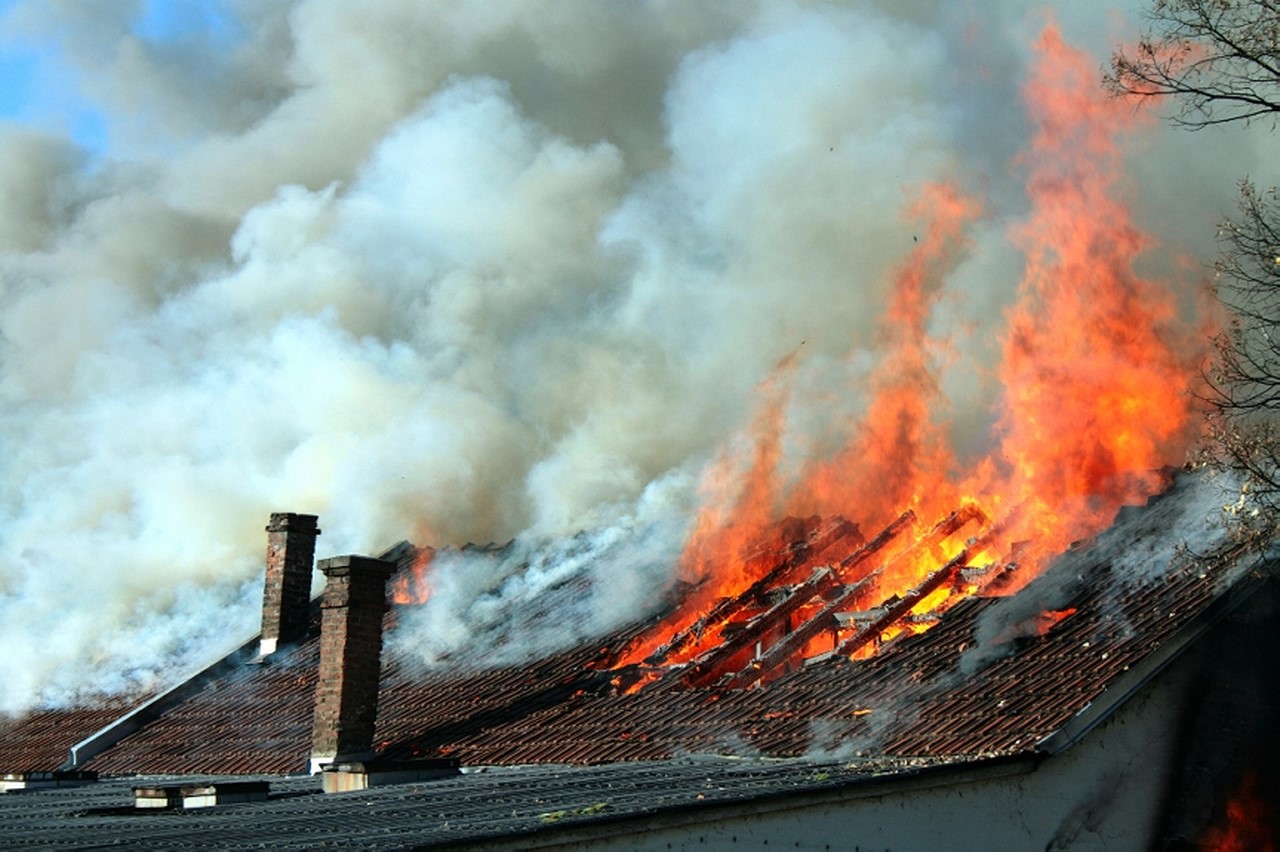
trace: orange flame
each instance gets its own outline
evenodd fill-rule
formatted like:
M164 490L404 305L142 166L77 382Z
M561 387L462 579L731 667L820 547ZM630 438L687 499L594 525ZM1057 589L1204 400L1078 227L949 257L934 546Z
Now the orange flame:
M797 361L794 355L785 359L759 388L763 401L750 433L754 436L751 464L739 480L735 475L735 458L723 453L703 482L708 499L687 542L681 562L682 577L688 582L705 582L695 595L699 603L738 592L755 579L751 568L752 556L777 525L779 492L776 468L780 459L785 410L789 397L785 381Z
M1161 488L1160 468L1181 463L1198 425L1188 391L1203 349L1178 322L1172 296L1158 284L1141 278L1133 269L1136 258L1152 241L1139 231L1117 193L1121 164L1117 133L1139 120L1127 104L1100 95L1088 56L1067 46L1052 26L1038 40L1041 61L1023 93L1038 129L1027 157L1032 215L1014 236L1027 254L1027 270L1011 313L1000 374L1006 396L997 430L1001 447L983 474L1001 471L983 484L1005 506L1031 501L1026 536L1034 540L1040 557L1060 552L1074 539L1106 527L1122 505L1143 499Z
M856 506L856 516L869 528L881 527L906 508L923 509L928 516L954 508L957 493L937 494L935 490L955 465L941 424L932 418L940 392L929 352L932 345L927 326L931 310L942 291L945 276L959 261L963 227L977 215L979 205L949 185L926 185L919 199L908 208L908 218L924 220L925 234L896 274L888 308L879 330L881 358L870 376L871 402L846 447L832 459L812 467L792 496L792 513L847 511ZM935 497L927 507L919 505L929 495Z
M979 204L949 185L926 186L907 212L922 224L923 235L897 272L877 341L878 363L868 377L869 404L837 454L802 471L793 487L785 488L779 476L793 356L761 385L762 402L751 428L753 452L744 473L728 454L708 471L704 488L712 498L698 519L681 561L685 581L701 584L675 613L617 664L637 662L679 631L697 630L697 639L665 664L686 662L719 641L726 624L704 622L716 600L740 594L786 561L783 515L847 516L865 530L878 530L905 511L927 522L968 505L986 528L980 548L964 544L954 528L939 536L920 526L904 540L892 541L854 576L816 577L812 592L844 605L832 582L858 583L849 608L902 598L915 602L891 623L858 634L848 646L865 656L865 645L927 628L938 611L965 594L1013 591L1032 577L1043 561L1109 524L1122 506L1145 499L1164 485L1161 469L1182 463L1200 423L1188 392L1204 350L1203 337L1179 320L1171 292L1135 271L1136 260L1154 242L1139 230L1120 195L1122 164L1119 136L1140 122L1130 104L1108 98L1098 86L1092 59L1067 45L1051 23L1037 40L1038 64L1022 91L1036 134L1019 163L1026 171L1030 214L1010 236L1026 257L1026 271L1009 312L998 370L1004 396L992 436L993 450L961 475L949 441L934 361L946 342L930 338L929 317L965 249L964 229L978 216ZM705 654L694 668L694 682L711 682ZM808 631L792 644L813 649L823 643ZM1018 573L993 570L999 559L1018 561ZM982 582L961 578L964 571L989 572ZM755 681L745 668L733 682ZM896 558L929 536L929 544Z
M390 597L392 604L403 605L417 605L424 604L429 600L431 593L429 570L435 554L434 549L423 548L418 550L413 563L408 569L400 572L392 580Z

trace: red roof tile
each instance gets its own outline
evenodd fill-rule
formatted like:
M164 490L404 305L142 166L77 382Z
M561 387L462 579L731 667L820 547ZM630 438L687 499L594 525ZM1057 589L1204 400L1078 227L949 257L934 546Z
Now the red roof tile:
M1221 608L1258 581L1245 571L1258 557L1238 551L1210 567L1173 553L1169 540L1199 532L1191 519L1205 501L1196 480L1186 480L1142 511L1127 512L1093 543L1067 554L1013 597L961 599L924 633L899 637L865 660L834 655L808 664L787 658L756 688L688 687L679 671L632 694L620 694L608 664L648 625L641 624L529 663L484 669L447 666L425 669L389 648L383 668L376 745L390 758L445 755L460 758L463 764L594 763L654 759L701 752L795 755L821 751L932 758L1028 752L1071 725L1084 708L1124 694L1168 652L1188 640ZM318 644L315 635L263 664L241 665L85 765L102 773L282 773L303 771L309 751ZM862 541L839 524L828 523L823 534L853 550ZM794 565L786 561L778 574L795 583ZM48 736L32 736L33 742L50 744Z
M0 773L15 773L37 771L51 771L59 769L67 759L70 748L128 711L136 703L116 697L103 699L94 705L41 710L14 718L0 718Z

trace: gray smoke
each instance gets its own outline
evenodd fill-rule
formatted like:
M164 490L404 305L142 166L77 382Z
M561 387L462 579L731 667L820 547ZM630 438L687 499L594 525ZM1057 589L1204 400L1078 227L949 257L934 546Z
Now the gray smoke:
M1104 614L1103 622L1118 636L1132 638L1135 629L1121 604L1122 594L1178 571L1209 572L1215 555L1229 551L1230 539L1241 531L1232 518L1249 503L1242 478L1234 472L1202 470L1177 476L1170 488L1143 507L1124 507L1111 527L1083 545L1056 558L1055 567L1017 595L1000 599L979 615L972 645L963 652L957 671L938 688L968 677L1013 652L1018 639L1037 636L1048 626L1042 620L1044 613L1067 610L1083 590L1093 585L1105 590L1096 604ZM1216 581L1218 593L1239 579L1242 572L1251 569L1252 560L1245 559L1221 572ZM1106 566L1110 577L1098 579L1099 566Z
M821 449L831 420L858 408L857 377L874 359L872 335L892 267L911 249L913 225L899 211L923 182L954 179L987 205L937 321L953 349L943 373L960 446L980 451L994 391L982 374L1021 261L1005 236L1024 208L1014 159L1027 134L1018 91L1044 12L1021 2L674 3L664 2L228 2L205 12L217 26L164 43L138 34L139 3L26 0L0 21L0 38L57 40L61 75L106 114L107 149L80 151L61 127L0 126L0 643L0 712L71 699L84 689L145 687L219 652L254 629L265 519L272 510L321 514L321 554L377 551L405 537L424 544L553 540L582 530L606 543L617 529L650 529L667 569L695 501L699 467L748 418L754 387L782 357L800 351L791 453ZM1133 194L1163 245L1148 261L1156 272L1211 258L1213 229L1243 171L1265 182L1262 143L1227 131L1191 139L1155 125L1135 145ZM1098 53L1134 33L1132 9L1072 1L1056 11L1068 38ZM654 559L616 558L614 601L644 607ZM440 592L461 632L425 654L443 654L484 623L469 599Z
M479 667L526 662L603 634L648 613L660 604L672 578L672 567L678 557L693 507L688 499L690 484L675 474L654 482L636 502L635 513L615 518L610 524L570 536L545 536L530 530L503 546L451 548L434 553L427 576L430 596L423 604L398 608L396 628L389 633L386 643L410 664Z

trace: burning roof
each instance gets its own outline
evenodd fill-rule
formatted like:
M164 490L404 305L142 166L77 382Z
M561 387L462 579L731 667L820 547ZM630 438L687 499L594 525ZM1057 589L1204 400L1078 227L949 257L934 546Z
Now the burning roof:
M1180 475L1169 490L1143 507L1124 511L1109 530L1071 550L1013 596L989 595L1017 566L971 567L946 554L917 589L867 609L857 596L874 570L859 578L841 572L841 566L892 562L879 550L906 520L865 541L844 522L804 523L762 583L711 607L701 626L670 630L661 644L645 652L680 608L528 663L486 667L475 662L427 666L393 642L382 673L375 741L384 758L453 757L466 765L613 762L707 752L791 756L810 754L945 760L1060 749L1086 730L1258 582L1259 555L1232 543L1225 521L1222 486L1204 473ZM319 643L314 631L309 638L258 663L238 665L83 765L101 773L283 773L300 771L308 751ZM38 714L0 734L0 754L24 742L47 749L29 768L51 769L64 760L66 741L41 732ZM981 517L966 512L929 527L925 550ZM544 618L555 619L556 603L583 594L583 582L565 582L548 593ZM99 718L76 711L64 721L92 726ZM400 549L402 570L411 571L416 552ZM387 627L414 607L406 604L387 615ZM959 552L978 553L981 533ZM705 651L699 636L715 639Z
M599 560L591 545L536 566L521 547L494 550L503 589L471 588L485 636L463 652L416 653L413 630L442 626L426 618L452 552L401 546L383 555L401 568L392 590L400 606L383 618L374 594L356 632L380 651L379 623L394 637L380 670L371 666L376 750L385 758L446 757L471 765L649 760L702 752L936 762L1053 752L1072 742L1257 584L1264 555L1229 537L1219 488L1206 474L1172 476L1198 430L1190 384L1207 337L1143 251L1153 245L1124 199L1121 131L1140 121L1125 105L1098 97L1091 61L1046 25L1023 86L1028 137L1019 156L1018 215L998 212L1002 244L1026 260L1021 276L1004 276L1003 328L959 336L937 333L987 214L972 190L983 178L950 179L939 155L918 179L901 224L886 229L879 196L861 235L879 251L807 264L849 211L818 216L813 195L777 218L821 223L787 242L800 262L744 259L773 227L726 227L689 209L662 228L672 199L690 208L778 210L772 189L812 178L809 154L853 150L877 141L837 108L862 77L839 75L795 122L796 141L736 152L733 176L708 197L685 180L721 155L685 148L705 77L776 40L769 24L728 49L691 52L668 102L674 133L658 159L673 163L629 184L627 157L607 142L585 149L535 120L493 79L454 80L378 146L348 187L290 191L246 216L235 246L237 272L164 302L175 317L223 316L248 329L236 300L298 252L305 270L334 269L357 282L395 280L397 289L361 321L363 293L308 314L289 298L261 341L196 326L236 368L211 374L269 397L354 368L351 394L319 393L353 419L314 416L313 403L268 407L280 434L240 445L246 459L288 453L289 494L333 458L335 449L413 484L363 492L363 518L345 531L417 527L462 539L461 530L563 525L615 500L642 502L641 491L690 472L717 444L725 450L705 471L702 500L661 609L636 587L668 573L635 571L609 585L579 566ZM27 769L55 769L76 742L97 742L70 762L104 774L299 772L308 752L322 648L335 633L306 618L307 573L283 595L296 609L262 636L258 659L238 658L131 716L108 706L36 713L0 729L0 755ZM760 323L769 344L746 354L747 325L721 334L696 379L682 374L691 338L650 332L713 318L767 279L770 291L753 312L768 316L806 287L824 294L782 324ZM899 60L925 43L912 31L815 8L786 24L789 57L810 52L815 33L892 34ZM416 167L424 150L472 151L484 154L439 174L509 177L437 209L421 202L448 196ZM193 476L181 460L147 494L166 530L215 513L170 509ZM866 263L845 313L883 304L874 335L822 315L845 270ZM401 401L386 453L356 452L371 416L370 388ZM949 420L944 366L954 371L991 385L973 397L974 438ZM740 445L720 443L727 424L709 416L759 378L757 412ZM81 380L141 374L128 354L96 358ZM118 341L144 341L138 363L150 364L170 326L144 323ZM20 525L22 559L48 560L43 521ZM607 597L644 599L620 618L581 619ZM491 238L486 221L554 226L512 241ZM417 211L386 229L364 215L395 202ZM729 297L686 303L687 280L703 277ZM89 394L87 411L122 410L132 424L164 421ZM835 194L851 197L871 171L854 157ZM97 518L111 506L139 503L127 487L71 518ZM819 354L806 362L789 333L821 328ZM664 430L676 410L717 425ZM186 411L142 384L128 398ZM218 406L191 421L210 424L250 406ZM720 361L752 361L722 390ZM651 308L665 301L697 309L675 321ZM195 457L224 442L216 427L193 443ZM261 377L263 362L289 365L282 386ZM584 382L605 402L568 405ZM511 381L510 364L557 365ZM732 138L745 110L705 136ZM700 229L690 256L679 245L690 221ZM804 393L837 360L840 379ZM127 434L90 418L82 434ZM832 56L857 56L843 37L830 41ZM446 221L481 231L474 247ZM582 298L559 298L563 281L582 287ZM367 482L355 460L340 480ZM386 231L396 242L374 248L368 236ZM302 235L297 245L277 245L276 232ZM334 422L334 433L311 431L308 421ZM798 84L779 99L800 104Z
M1186 161L1151 157L1158 130L1095 85L1100 60L1068 47L1087 17L1102 33L1107 17L1083 10L1028 44L1022 9L940 4L925 14L856 1L772 10L768 4L691 9L672 27L661 4L491 18L449 5L405 16L399 7L355 12L325 5L243 30L274 40L215 68L261 70L267 82L203 106L255 103L207 139L189 138L104 182L69 152L32 138L9 151L20 186L7 224L38 231L4 256L5 275L27 283L4 289L6 436L24 451L5 469L3 629L7 712L42 703L100 675L150 676L208 611L252 613L230 590L254 576L257 515L281 499L327 514L328 546L363 549L409 533L422 543L502 540L529 530L575 531L631 511L651 487L679 482L680 519L688 519L701 466L750 416L752 386L765 396L747 453L731 453L705 484L711 498L683 569L692 583L712 564L735 565L780 517L846 517L871 538L908 508L927 526L972 501L996 524L1020 504L1042 529L1015 533L1048 555L1106 525L1119 503L1141 501L1160 485L1147 472L1183 462L1196 419L1185 390L1208 340L1192 295L1214 222L1230 192L1178 191ZM52 33L88 23L57 5L27 10ZM370 99L357 65L337 61L359 37L358 63L397 92ZM128 3L105 14L119 38L133 39ZM317 126L338 130L349 145L310 146ZM1194 217L1206 211L1203 245L1187 244ZM64 621L59 643L41 641L51 619ZM191 95L185 76L163 104ZM440 49L403 51L402 38Z

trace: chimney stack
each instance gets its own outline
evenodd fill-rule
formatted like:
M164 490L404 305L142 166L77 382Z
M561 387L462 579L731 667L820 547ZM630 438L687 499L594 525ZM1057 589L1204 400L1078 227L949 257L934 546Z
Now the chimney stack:
M260 656L272 654L279 645L297 641L305 637L307 631L312 573L316 538L320 533L315 515L291 513L272 513L266 529L268 536L261 633Z
M310 771L314 773L335 760L362 760L372 756L381 665L382 621L388 608L386 582L396 569L395 563L369 557L349 555L320 560L318 567L326 577L322 606L319 671L317 684Z

